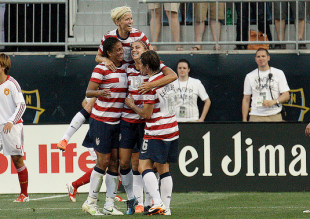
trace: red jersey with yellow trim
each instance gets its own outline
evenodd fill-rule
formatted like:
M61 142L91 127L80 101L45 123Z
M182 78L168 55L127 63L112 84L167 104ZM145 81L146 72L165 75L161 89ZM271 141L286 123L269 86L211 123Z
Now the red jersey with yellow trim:
M178 125L175 114L175 95L174 86L172 82L167 85L155 88L143 95L144 104L154 104L153 114L150 119L146 119L146 122L144 139L148 140L149 139L156 139L166 141L171 141L179 138L179 130ZM161 72L149 78L150 83L152 81L158 80L165 75Z
M110 70L102 63L98 64L93 71L90 81L94 82L99 84L99 90L105 89L109 89L111 93L111 96L107 98L103 97L98 97L95 103L91 113L91 118L100 121L110 124L117 124L119 123L126 96L128 84L127 79L126 69L128 65L128 63L123 62L121 66L114 72Z
M22 91L19 84L14 78L9 75L8 74L6 81L5 81L1 84L0 85L0 125L3 125L7 123L7 122L11 122L13 124L24 122L22 120L22 116L26 110L26 106Z
M121 38L118 33L118 29L113 30L104 35L99 46L98 50L102 53L103 53L103 43L107 38L112 37L116 38L120 40L123 46L124 52L124 56L123 60L127 62L132 62L133 60L131 56L131 43L141 40L141 41L145 41L150 47L150 43L148 39L143 32L135 28L132 28L132 30L127 38Z

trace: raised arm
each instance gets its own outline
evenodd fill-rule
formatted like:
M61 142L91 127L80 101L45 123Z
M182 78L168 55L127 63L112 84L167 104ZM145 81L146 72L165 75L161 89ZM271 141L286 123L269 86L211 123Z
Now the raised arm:
M102 53L98 50L95 60L97 63L101 63L104 62L106 67L108 67L110 70L115 71L116 71L116 67L112 61L106 57L104 57Z
M170 68L169 67L165 67L162 71L165 76L162 78L158 80L150 82L146 82L142 83L142 84L138 89L140 93L144 94L154 88L157 87L163 86L172 82L178 78L176 73Z

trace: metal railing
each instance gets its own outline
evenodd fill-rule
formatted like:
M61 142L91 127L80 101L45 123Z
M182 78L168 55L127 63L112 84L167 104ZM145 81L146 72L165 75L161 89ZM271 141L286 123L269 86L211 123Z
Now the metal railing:
M289 1L273 0L258 1L250 0L244 1L222 0L139 0L140 5L134 0L128 0L128 5L133 4L133 16L135 21L134 26L145 33L153 45L159 46L161 50L175 50L174 46L193 47L200 45L203 50L213 50L213 46L218 53L221 46L223 51L233 50L236 45L241 46L258 44L285 45L294 52L299 52L300 44L310 44L308 17L309 13L309 0L297 0L288 2L289 8L294 8L294 13L302 22L296 22L296 26L293 25L295 21L289 12L284 22L277 23L275 17L278 3ZM6 21L6 41L0 41L0 46L11 47L60 47L66 52L74 47L97 48L103 35L109 31L116 28L109 16L109 12L114 7L123 5L125 3L106 0L3 0L0 2L6 5L5 17ZM179 21L179 39L175 40L170 21L161 23L159 39L154 41L151 32L150 23L152 11L148 9L148 3L182 3L182 8L178 11ZM204 22L204 28L195 31L195 3L208 3L207 16ZM264 36L263 42L257 38L250 41L249 30L261 31L265 33L269 26L271 30L267 33L269 40ZM78 8L82 2L89 4L95 3L94 7L88 7L86 12ZM210 7L210 3L215 4L215 19L212 20ZM204 35L199 41L194 37L198 33ZM298 35L298 30L304 28L302 37ZM164 8L162 8L161 20L164 20ZM281 12L279 21L283 21L284 17ZM221 8L224 18L219 12L221 5L225 5ZM212 29L211 25L215 21L216 27ZM278 34L282 36L285 30L284 37L278 39ZM282 26L287 23L286 31ZM304 9L300 10L300 3ZM282 4L278 9L282 11ZM296 8L292 6L296 3ZM201 19L204 14L200 14ZM167 20L172 20L169 16Z
M3 38L0 43L0 46L11 47L16 47L18 52L20 48L39 47L48 47L47 50L52 47L62 47L61 50L68 51L68 4L67 0L1 0L1 4L5 4L5 12L0 19L6 21L3 22L5 35L5 43Z
M161 30L161 40L165 36L170 35L170 39L152 42L152 44L161 46L182 44L180 45L214 45L216 49L223 45L228 48L233 49L235 45L242 46L257 44L270 44L272 48L276 47L283 50L288 43L288 47L296 51L300 49L305 49L306 44L310 43L308 19L309 13L309 0L297 1L270 0L260 1L249 0L245 1L225 0L182 0L139 0L139 3L146 4L155 3L187 3L183 12L183 19L187 17L186 13L191 12L193 21L189 26L187 22L183 22L183 27L181 27L180 42L173 41L170 33L162 25ZM208 23L205 30L199 32L190 26L195 26L194 14L195 10L194 6L189 12L187 6L194 3L208 3L208 15L205 22ZM216 23L221 23L212 30L212 24L209 26L211 20L210 15L210 3L216 4ZM265 34L268 29L269 41L265 35L261 42L257 37L253 39L250 36L250 30L260 31ZM193 39L193 35L199 34L202 35L207 32L207 36L201 40ZM288 3L288 13L286 18L282 12L284 8L284 4L279 2ZM220 4L224 5L224 18L219 19ZM292 11L300 21L293 24L296 19L293 19L289 9L295 9ZM232 23L228 23L228 11L231 10L231 17ZM193 31L182 32L186 28ZM212 31L215 32L214 36L212 40ZM204 17L201 13L199 17ZM285 25L287 23L286 32ZM222 36L220 37L222 31Z

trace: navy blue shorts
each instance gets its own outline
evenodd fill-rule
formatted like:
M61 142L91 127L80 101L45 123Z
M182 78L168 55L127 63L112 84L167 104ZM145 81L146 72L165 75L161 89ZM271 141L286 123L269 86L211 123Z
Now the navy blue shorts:
M144 131L145 123L130 123L123 120L121 120L120 125L121 140L120 141L120 148L129 149L134 149L136 145L137 149L140 149L141 146L143 141Z
M113 149L118 149L119 147L119 142L120 126L119 124L113 125L98 121L92 118L90 118L89 123L90 124L89 133L91 140L93 143L94 149L98 152L105 154L111 153L112 148Z
M154 162L165 164L166 162L173 163L177 163L178 161L178 139L171 141L165 141L153 139L151 140L144 140L140 152L139 159L143 160L147 159L151 159Z
M82 146L89 148L93 148L94 147L93 142L90 136L89 131L89 129L83 141Z
M139 148L137 144L136 144L132 152L132 153L136 153L140 152L140 145Z

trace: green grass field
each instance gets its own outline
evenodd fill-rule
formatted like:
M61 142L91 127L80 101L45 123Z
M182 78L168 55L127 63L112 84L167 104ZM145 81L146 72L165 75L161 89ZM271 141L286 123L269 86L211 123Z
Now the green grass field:
M169 218L252 218L309 218L310 214L303 213L303 210L310 208L310 192L274 193L252 192L238 192L216 193L196 192L194 193L174 193L172 197L171 210L172 214ZM88 194L78 194L76 203L71 203L65 194L30 194L30 202L26 203L15 203L11 202L19 195L15 194L4 195L0 195L0 218L88 218L95 217L81 211L81 207ZM126 213L126 204L122 202L117 202L117 206L122 212ZM121 216L120 217L142 218L149 217L137 214ZM105 195L100 194L98 204L102 208L104 203ZM120 197L127 197L122 192ZM153 217L165 217L163 216L150 216ZM105 217L112 217L110 216L102 216Z

